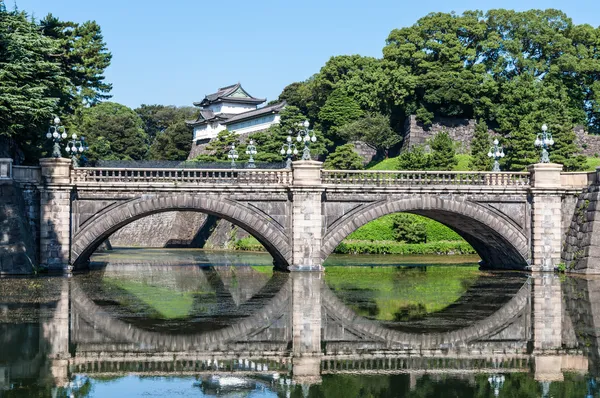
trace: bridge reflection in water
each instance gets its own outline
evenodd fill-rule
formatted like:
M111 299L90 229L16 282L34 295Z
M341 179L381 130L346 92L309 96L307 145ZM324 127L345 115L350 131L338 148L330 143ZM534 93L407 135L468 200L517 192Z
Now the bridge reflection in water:
M466 385L483 384L492 393L499 393L513 374L524 374L542 394L565 377L578 380L581 388L588 389L600 370L600 279L560 278L555 275L479 274L457 301L429 315L382 321L361 312L346 291L326 281L327 276L314 272L273 273L260 267L195 266L111 263L105 268L68 278L0 279L0 389L31 391L29 380L35 380L36 388L77 387L83 380L131 375L195 377L195 382L205 393L225 391L229 382L242 389L266 388L276 392L288 392L301 387L306 395L315 388L327 388L326 378L339 376L338 384L350 377L383 374L402 378L406 393L419 388L420 383L440 383L448 378L462 380ZM158 296L167 305L155 304Z

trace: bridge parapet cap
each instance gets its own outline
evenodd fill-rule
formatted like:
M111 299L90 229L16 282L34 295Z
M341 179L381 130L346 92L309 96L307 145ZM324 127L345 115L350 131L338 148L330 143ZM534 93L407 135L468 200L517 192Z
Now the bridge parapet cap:
M528 166L528 170L530 173L530 183L532 188L559 188L562 186L561 181L561 173L564 166L560 164L550 163L539 163Z
M69 184L71 181L71 173L72 163L71 159L61 158L42 158L40 162L42 179L45 184Z
M0 180L9 180L13 178L12 173L12 166L13 160L10 158L0 158Z
M299 185L306 186L308 185L313 186L321 184L321 176L322 162L314 161L296 161L292 163L293 181L293 185Z

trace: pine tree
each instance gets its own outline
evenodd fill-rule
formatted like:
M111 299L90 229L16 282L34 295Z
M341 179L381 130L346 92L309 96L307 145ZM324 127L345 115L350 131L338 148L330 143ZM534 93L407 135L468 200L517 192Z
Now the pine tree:
M323 166L327 169L340 170L358 170L363 169L363 158L356 152L353 144L349 143L337 147L335 151L328 156Z
M398 158L398 170L429 170L429 165L430 155L426 154L423 147L421 145L412 147L409 151L402 152Z
M434 170L451 170L458 162L455 154L455 150L453 142L447 132L443 131L434 136L430 143L430 146L432 150L429 161L429 169Z
M194 160L199 161L227 161L229 152L234 147L234 145L241 159L243 151L240 143L239 136L235 133L227 130L223 130L218 133L216 137L208 143L205 149L211 153L197 156Z
M469 168L475 171L490 171L492 168L493 160L487 155L491 146L491 141L487 125L484 120L480 120L476 123L473 139L471 142L471 158Z

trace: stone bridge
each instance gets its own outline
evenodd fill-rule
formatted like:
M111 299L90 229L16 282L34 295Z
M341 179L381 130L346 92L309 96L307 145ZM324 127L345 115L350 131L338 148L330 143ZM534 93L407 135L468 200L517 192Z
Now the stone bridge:
M552 271L562 260L574 270L585 272L600 272L600 261L590 261L600 257L600 236L596 238L595 218L597 196L596 173L563 173L561 164L533 164L527 172L460 172L346 171L322 170L320 162L306 161L294 162L292 169L269 170L247 169L147 169L73 168L68 159L41 159L41 169L13 167L12 179L31 200L30 206L39 206L29 224L39 226L39 262L51 270L67 271L86 267L90 256L111 234L129 223L152 214L170 211L202 212L225 219L246 230L258 239L273 257L275 266L282 270L321 270L323 262L343 239L359 227L381 216L402 211L422 215L448 225L474 247L486 268Z

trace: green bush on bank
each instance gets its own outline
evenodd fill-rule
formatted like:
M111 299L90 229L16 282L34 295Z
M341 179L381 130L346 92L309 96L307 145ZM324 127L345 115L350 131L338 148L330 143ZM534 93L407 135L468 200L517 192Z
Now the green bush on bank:
M372 221L358 229L347 237L348 240L367 241L396 241L396 234L394 230L394 215L387 215ZM440 223L426 217L412 214L406 214L406 216L412 219L417 223L421 223L425 224L426 234L426 242L454 241L465 242L458 234L448 227Z
M436 242L428 243L410 244L394 241L359 241L345 240L335 248L334 253L343 254L387 254L410 255L419 255L423 254L430 255L471 254L476 254L475 250L466 242Z
M257 239L252 236L248 236L238 240L234 244L234 250L245 251L266 251L264 247Z

